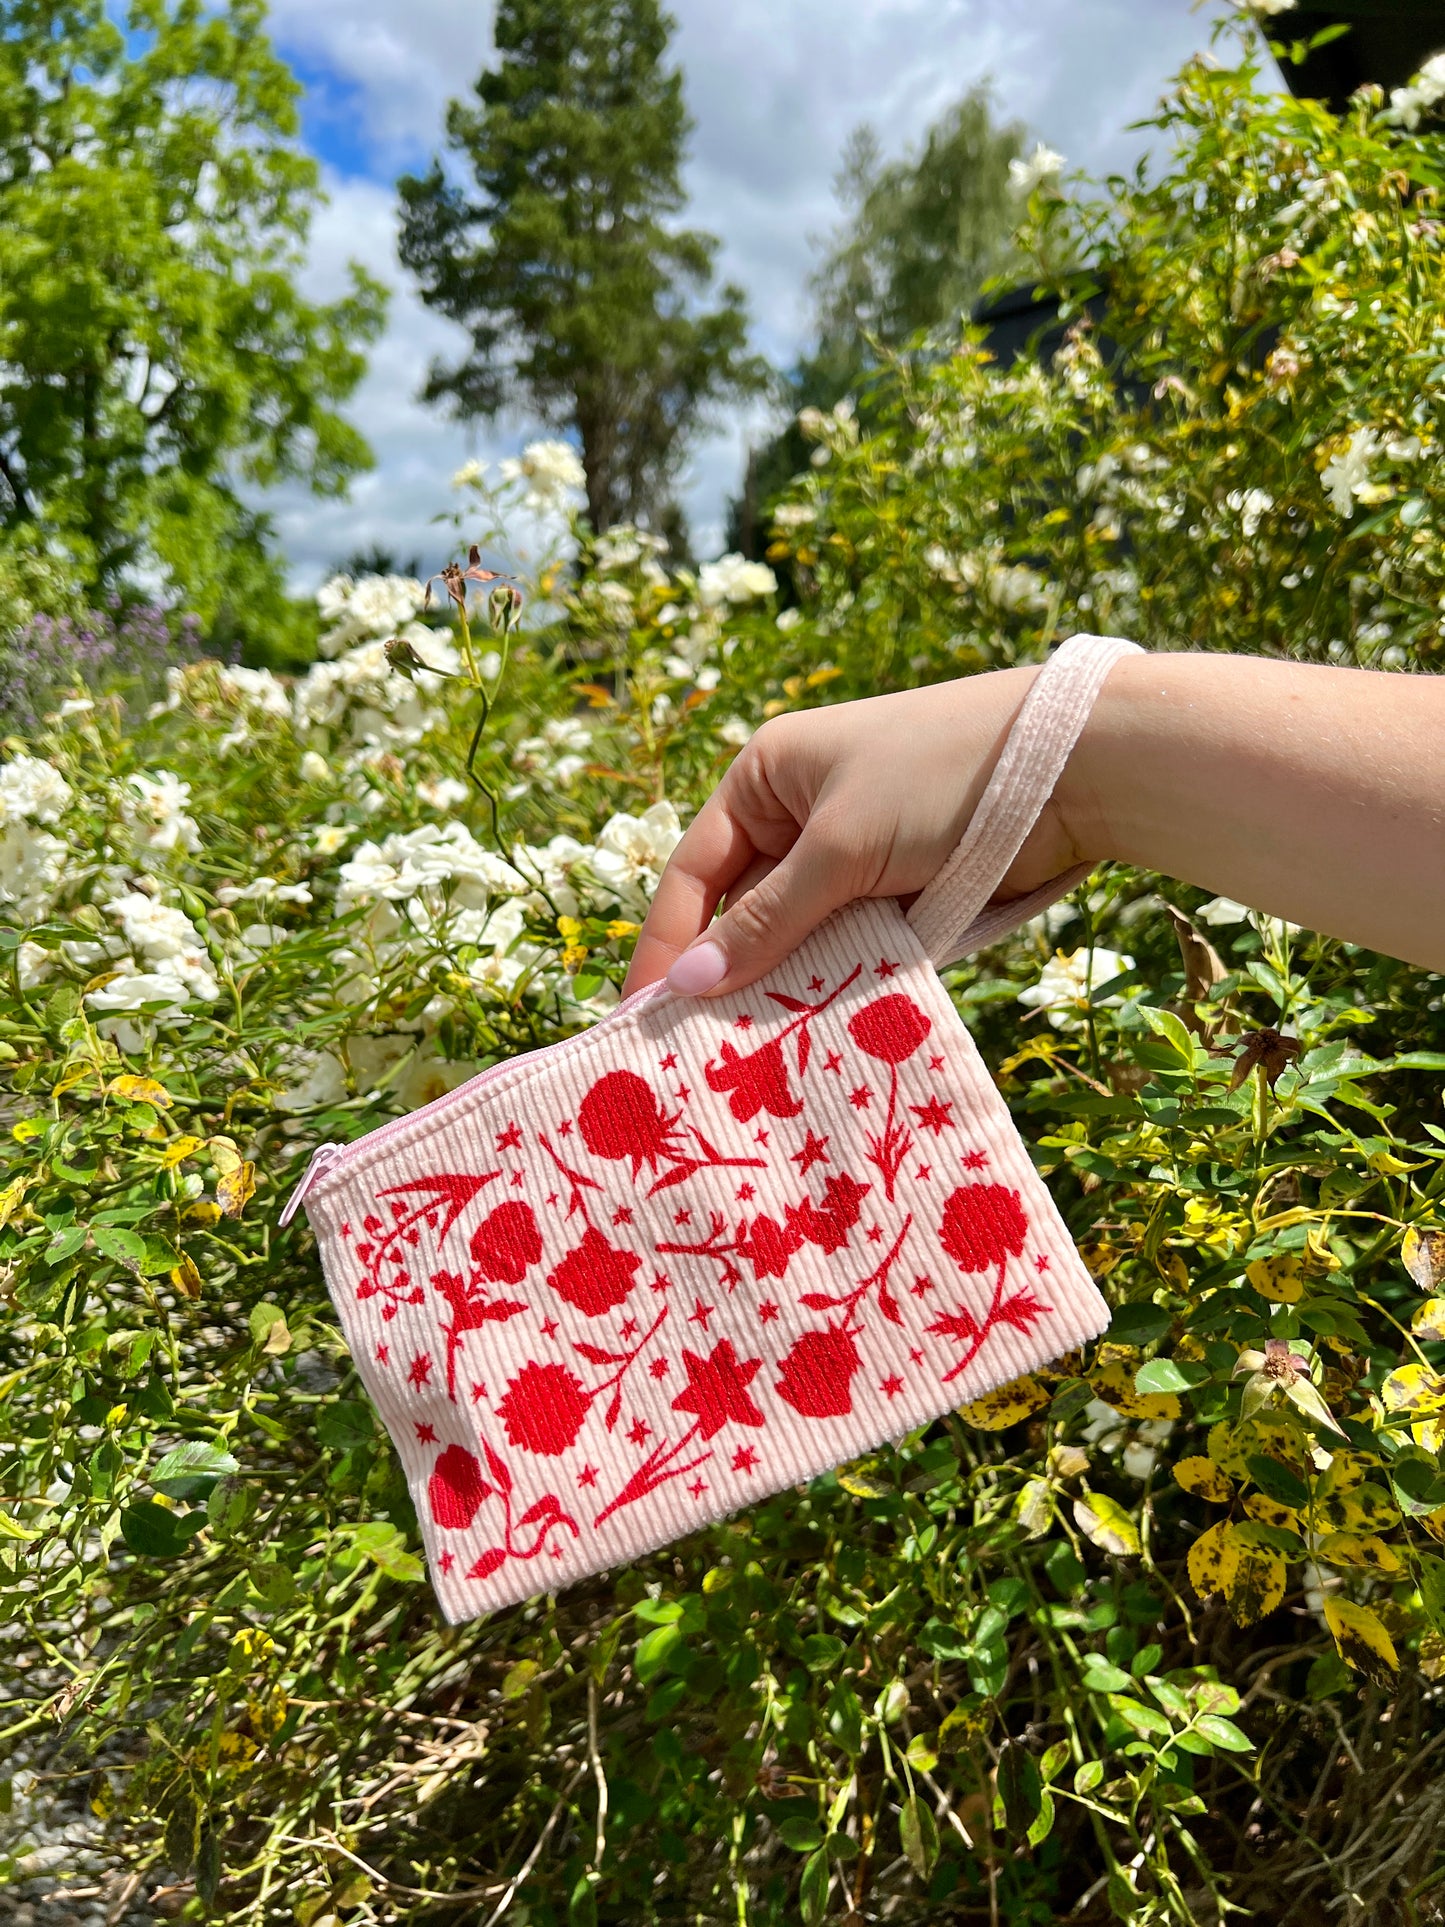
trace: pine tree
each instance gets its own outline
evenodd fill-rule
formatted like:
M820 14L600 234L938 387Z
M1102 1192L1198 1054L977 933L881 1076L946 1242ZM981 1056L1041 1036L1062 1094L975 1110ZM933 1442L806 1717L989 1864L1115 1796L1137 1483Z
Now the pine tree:
M672 22L654 0L499 0L493 32L498 58L475 82L475 102L453 101L446 115L446 146L471 171L473 192L449 179L439 158L426 175L402 180L402 261L416 274L426 303L469 329L471 350L456 366L434 365L423 394L465 420L523 407L551 425L575 430L587 472L590 517L599 531L622 519L658 518L690 438L714 402L759 384L760 368L747 354L743 293L729 284L705 311L718 242L710 235L669 225L685 204L680 170L689 129L679 72L665 63Z

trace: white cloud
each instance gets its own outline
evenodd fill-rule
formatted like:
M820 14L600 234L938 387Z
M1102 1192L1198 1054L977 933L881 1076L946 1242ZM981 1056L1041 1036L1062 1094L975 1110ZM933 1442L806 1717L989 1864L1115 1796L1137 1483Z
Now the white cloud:
M720 270L748 290L757 347L780 364L797 352L806 331L805 283L816 238L837 218L830 188L843 141L860 120L871 120L888 149L902 149L972 83L991 75L1002 112L1094 174L1129 165L1148 139L1127 125L1151 113L1172 71L1209 40L1210 18L1167 0L1038 0L1025 10L1011 0L791 0L784 10L773 0L672 0L689 106L696 122L688 168L689 220L721 236ZM377 450L379 468L354 486L350 503L330 505L289 490L271 502L299 583L313 583L337 556L376 540L402 554L430 555L441 536L427 518L448 505L447 478L464 457L513 450L527 425L465 430L415 400L432 355L453 355L465 338L418 303L395 259L394 174L423 164L438 144L445 101L468 90L490 50L490 8L473 0L273 0L271 20L283 49L328 76L317 126L348 124L347 150L360 141L370 179L327 177L333 204L316 223L312 282L318 291L339 291L348 254L363 260L394 288L390 326L350 412ZM724 498L737 487L748 432L760 427L756 409L698 445L683 494L701 548L718 546Z

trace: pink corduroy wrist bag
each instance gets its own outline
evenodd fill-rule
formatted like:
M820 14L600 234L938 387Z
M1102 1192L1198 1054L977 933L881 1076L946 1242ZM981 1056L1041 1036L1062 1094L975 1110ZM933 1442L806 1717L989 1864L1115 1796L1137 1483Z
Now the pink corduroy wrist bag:
M729 997L685 999L656 984L626 999L586 1033L489 1069L447 1095L347 1146L321 1146L282 1216L286 1223L303 1199L355 1365L397 1448L421 1524L431 1579L446 1619L455 1624L623 1563L908 1432L1102 1333L1109 1315L937 971L1008 932L1084 879L1083 867L1002 906L988 903L1052 792L1112 663L1136 644L1076 635L1057 649L1033 683L960 846L905 916L894 900L861 900L834 914L765 979Z

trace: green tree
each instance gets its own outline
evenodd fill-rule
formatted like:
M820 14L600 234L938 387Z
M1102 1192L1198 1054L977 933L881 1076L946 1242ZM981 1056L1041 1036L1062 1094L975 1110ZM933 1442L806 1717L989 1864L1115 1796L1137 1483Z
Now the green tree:
M680 172L689 127L679 71L664 64L673 23L654 0L500 0L493 31L499 61L478 76L475 103L453 101L446 112L446 146L471 170L474 192L449 179L439 158L425 176L402 179L402 260L418 277L424 301L470 331L470 352L454 366L434 365L423 394L462 418L493 417L508 407L525 407L550 424L576 431L587 473L589 515L599 532L620 519L658 519L690 438L713 403L760 382L760 366L747 355L743 293L729 284L704 311L718 242L707 234L668 225L685 203Z
M316 165L296 148L298 84L263 35L264 0L132 0L120 20L99 0L0 0L0 527L35 528L70 557L87 588L106 587L133 569L160 569L207 620L236 598L235 581L272 565L254 548L256 527L242 492L296 477L334 495L372 458L361 436L335 412L365 371L359 347L381 327L385 290L354 266L349 294L328 306L306 301L296 282L319 185Z
M857 387L877 363L879 347L896 350L920 339L933 346L953 335L991 277L1007 272L1017 259L1011 238L1021 199L1010 178L1010 164L1021 155L1025 129L1018 123L997 124L988 85L975 86L940 117L916 148L891 161L884 159L876 132L865 123L850 137L834 184L843 215L810 282L814 303L813 340L782 386L790 423L751 461L743 498L732 508L734 540L755 548L759 514L809 459L810 447L796 428L796 415L805 407L829 408Z

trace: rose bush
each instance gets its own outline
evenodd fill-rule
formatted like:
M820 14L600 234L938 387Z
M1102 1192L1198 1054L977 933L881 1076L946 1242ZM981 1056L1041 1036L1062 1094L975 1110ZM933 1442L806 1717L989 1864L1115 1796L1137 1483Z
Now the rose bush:
M30 1852L45 1790L77 1775L120 1868L101 1901L253 1927L454 1918L521 1923L1050 1920L1419 1922L1434 1917L1445 1806L1445 1264L1442 980L1174 884L1115 870L949 980L1116 1315L1106 1341L882 1452L569 1593L454 1629L434 1612L403 1482L341 1345L303 1217L281 1230L279 1209L317 1140L351 1138L489 1064L578 1030L613 1001L639 917L685 816L764 717L797 705L1033 657L1071 628L1120 629L1156 647L1281 650L1388 667L1437 667L1445 625L1445 292L1438 199L1445 160L1428 73L1402 103L1362 96L1343 119L1259 90L1249 52L1188 70L1163 115L1173 157L1154 177L1065 202L1054 160L1038 168L1027 243L1068 304L1103 289L1107 327L1075 326L1052 360L1001 367L978 346L881 375L865 433L847 407L809 422L817 457L776 515L770 560L676 571L646 531L585 529L566 452L544 443L495 480L473 464L457 478L469 538L530 516L557 537L524 586L450 579L472 602L454 630L404 578L328 583L321 658L298 678L192 662L134 727L111 700L65 702L0 760L0 1251L6 1744L12 1763L3 1873L21 1894L77 1882ZM577 1382L549 1367L506 1391L508 1434L548 1451L580 1420ZM966 1186L949 1232L960 1267L991 1274L1015 1229ZM529 1234L493 1213L472 1257L505 1283ZM857 1368L843 1334L821 1334L801 1401ZM460 1521L479 1504L477 1460L462 1452L433 1502ZM920 1040L901 1007L862 1046L894 1067ZM604 1294L616 1253L595 1230L567 1285ZM828 1209L772 1233L821 1241L856 1201L830 1191ZM746 1386L697 1382L701 1422ZM666 1115L647 1115L659 1167L671 1156Z

